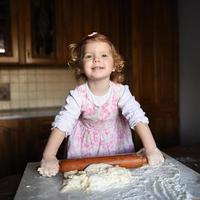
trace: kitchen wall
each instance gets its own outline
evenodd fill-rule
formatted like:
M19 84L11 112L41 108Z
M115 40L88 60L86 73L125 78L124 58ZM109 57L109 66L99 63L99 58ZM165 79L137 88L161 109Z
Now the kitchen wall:
M10 100L0 101L0 110L8 110L30 108L51 107L58 106L62 105L66 96L70 89L74 88L76 83L73 74L73 70L61 69L42 68L39 66L33 67L27 66L27 68L14 68L9 66L5 68L1 67L0 70L0 85L6 83L9 85L10 91Z
M200 11L200 1L196 0L185 1L179 0L179 52L180 74L180 128L181 144L188 145L200 143L200 96L200 80L199 76L200 72Z

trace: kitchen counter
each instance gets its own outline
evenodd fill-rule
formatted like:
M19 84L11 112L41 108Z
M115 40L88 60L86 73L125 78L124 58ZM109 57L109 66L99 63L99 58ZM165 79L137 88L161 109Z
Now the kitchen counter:
M41 108L25 109L21 110L5 111L1 111L0 114L0 120L15 119L23 119L35 117L43 117L54 116L59 112L60 108L61 107L52 107L48 108Z
M49 178L40 176L36 170L40 163L28 163L15 197L14 200L26 200L35 199L39 200L43 199L54 200L67 200L80 199L85 200L94 199L105 199L109 200L113 199L117 200L118 199L153 199L168 199L172 200L179 199L189 200L194 199L200 199L200 174L187 167L178 161L169 156L164 154L166 159L165 164L158 168L150 168L146 166L136 169L131 169L132 176L135 178L131 184L125 188L115 189L109 191L86 193L82 192L68 193L62 193L59 191L61 187L62 181L62 174L59 173L57 176Z
M187 146L176 146L165 149L163 149L164 152L177 160L181 162L190 168L194 170L199 173L200 173L200 153L199 155L200 149L200 144L195 144L197 145Z

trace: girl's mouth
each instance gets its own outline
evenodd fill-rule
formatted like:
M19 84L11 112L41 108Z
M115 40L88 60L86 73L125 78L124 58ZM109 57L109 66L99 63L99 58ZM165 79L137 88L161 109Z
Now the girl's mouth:
M92 66L92 70L99 70L104 69L104 67L98 66L94 66L93 68Z

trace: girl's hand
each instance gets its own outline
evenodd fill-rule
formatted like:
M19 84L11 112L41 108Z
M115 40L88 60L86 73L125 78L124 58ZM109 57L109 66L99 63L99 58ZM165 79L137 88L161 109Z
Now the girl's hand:
M39 174L41 174L43 176L51 177L56 175L58 173L59 169L59 163L56 157L53 157L51 158L46 159L44 157L41 161L41 165L38 169Z
M164 163L164 158L161 152L158 148L156 148L152 151L146 151L145 149L145 153L146 155L148 160L148 164L151 166L156 167L162 165L163 161Z

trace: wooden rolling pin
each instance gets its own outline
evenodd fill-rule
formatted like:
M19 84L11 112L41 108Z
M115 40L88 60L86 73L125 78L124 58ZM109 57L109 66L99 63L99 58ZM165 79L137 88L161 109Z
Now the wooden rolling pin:
M62 173L65 172L75 170L82 170L86 167L91 164L104 163L106 164L117 165L121 167L130 168L135 168L140 167L147 163L147 158L141 155L130 153L132 154L122 154L110 156L92 157L76 159L68 159L60 161L60 170Z

